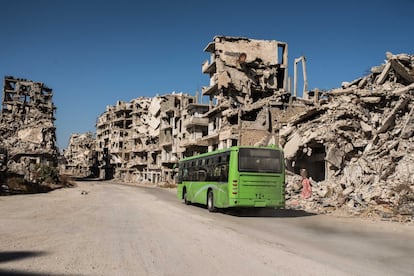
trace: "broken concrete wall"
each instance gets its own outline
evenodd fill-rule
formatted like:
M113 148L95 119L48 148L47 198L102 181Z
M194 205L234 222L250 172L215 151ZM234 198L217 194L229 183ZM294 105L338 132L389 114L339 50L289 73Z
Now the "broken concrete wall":
M324 93L315 107L297 115L280 133L280 139L285 151L285 156L291 169L297 173L300 168L315 168L315 159L320 167L325 170L325 176L314 184L313 200L302 203L309 207L324 210L329 209L346 208L355 213L372 212L383 217L392 217L396 215L412 217L414 213L414 181L410 176L414 157L412 115L414 103L414 90L413 79L414 57L406 54L394 55L387 53L386 64L372 68L371 74L351 82L343 83L343 87ZM287 189L291 200L299 200L298 191L293 183Z
M216 36L214 41L206 47L205 51L211 53L211 63L205 62L203 65L203 73L210 73L212 81L210 85L217 85L218 89L232 87L243 94L250 94L255 91L260 93L267 89L280 89L284 88L286 75L285 69L287 68L287 44L282 42L265 40L258 40L234 37ZM279 46L283 46L283 56L279 58L278 53Z

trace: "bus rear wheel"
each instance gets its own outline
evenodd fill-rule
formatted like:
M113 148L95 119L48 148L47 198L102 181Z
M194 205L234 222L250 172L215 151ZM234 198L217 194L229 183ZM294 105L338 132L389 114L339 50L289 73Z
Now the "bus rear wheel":
M207 208L209 212L215 212L216 210L216 209L214 205L214 197L213 190L209 190L207 196Z

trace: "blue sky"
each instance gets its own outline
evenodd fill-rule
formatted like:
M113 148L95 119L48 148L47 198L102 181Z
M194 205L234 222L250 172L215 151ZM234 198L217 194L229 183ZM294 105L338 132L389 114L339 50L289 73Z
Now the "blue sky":
M293 76L293 59L302 55L307 56L307 64L309 88L329 89L339 87L342 81L350 81L366 74L370 67L383 63L386 51L414 54L413 16L414 0L332 1L315 0L311 1L237 1L233 0L187 1L154 0L150 1L78 1L15 1L2 2L0 21L0 78L8 75L43 82L54 90L54 102L57 107L56 118L58 145L61 149L66 147L70 134L95 130L96 119L105 109L107 105L114 105L118 99L127 101L140 96L152 96L181 91L194 95L195 91L208 84L208 76L201 74L201 63L210 56L202 51L215 35L241 36L258 39L280 40L289 43L289 74Z

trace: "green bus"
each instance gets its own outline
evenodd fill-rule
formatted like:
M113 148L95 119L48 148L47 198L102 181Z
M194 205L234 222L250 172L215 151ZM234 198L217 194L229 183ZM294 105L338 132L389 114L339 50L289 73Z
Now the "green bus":
M285 173L283 151L275 147L254 147L234 146L227 149L218 150L186 158L179 162L178 169L177 198L183 200L186 204L195 203L207 205L208 211L213 212L217 208L240 207L269 207L273 208L284 207L285 201Z

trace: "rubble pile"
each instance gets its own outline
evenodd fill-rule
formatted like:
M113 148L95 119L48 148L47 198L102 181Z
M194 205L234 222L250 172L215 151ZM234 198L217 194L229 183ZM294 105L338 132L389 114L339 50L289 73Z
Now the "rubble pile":
M343 209L356 214L378 215L382 218L398 218L402 220L413 220L414 209L414 56L405 54L394 55L388 52L385 64L372 68L369 75L350 82L343 83L341 88L319 94L315 93L317 100L315 105L292 119L280 133L280 142L284 149L289 169L297 173L300 168L307 168L313 184L313 194L311 199L300 200L301 178L296 175L288 175L287 194L287 203L293 205L303 205L306 209L319 212Z

